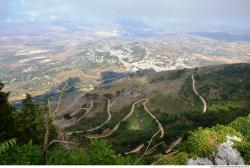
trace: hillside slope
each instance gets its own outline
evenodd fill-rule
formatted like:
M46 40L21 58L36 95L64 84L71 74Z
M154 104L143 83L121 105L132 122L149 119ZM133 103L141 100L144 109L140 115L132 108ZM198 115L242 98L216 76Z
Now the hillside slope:
M76 98L70 98L62 103L65 108L62 109L55 122L60 128L65 130L65 134L72 140L77 141L83 144L87 143L90 138L105 138L116 150L118 154L129 153L135 149L137 155L142 155L148 147L157 146L149 152L152 155L168 151L176 145L175 140L179 143L185 140L189 132L200 127L210 127L219 124L227 124L231 122L236 118L240 116L247 116L250 112L250 64L234 64L230 65L211 66L192 69L186 69L153 73L151 72L140 75L136 74L95 89L90 92Z

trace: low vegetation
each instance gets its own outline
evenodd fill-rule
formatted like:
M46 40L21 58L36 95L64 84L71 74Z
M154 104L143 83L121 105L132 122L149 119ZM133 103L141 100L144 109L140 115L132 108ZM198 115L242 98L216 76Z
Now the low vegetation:
M126 97L122 99L124 95L134 99L126 105L122 106L116 111L111 109L112 119L101 128L90 133L97 134L104 132L113 127L118 123L128 114L135 99L138 100L144 97L149 98L148 108L156 117L160 122L164 128L165 133L162 139L156 136L150 147L156 145L149 155L142 158L138 164L154 164L186 165L189 158L204 157L209 156L217 152L218 146L226 140L225 136L230 135L239 137L243 140L234 146L243 156L245 163L250 163L250 94L249 90L250 72L250 65L240 65L224 66L212 69L206 68L201 68L193 70L183 70L167 72L161 72L149 77L147 83L130 87L118 90L108 93L106 88L97 88L92 92L85 95L86 99L96 101L89 117L84 118L77 124L62 130L54 126L51 120L47 123L49 132L48 141L60 139L65 132L79 130L84 130L95 127L107 119L107 105L106 101L98 101L101 95L112 101L117 98L122 98L118 101L127 101ZM78 164L82 165L107 164L134 164L143 153L145 148L135 154L127 156L122 156L126 152L132 150L142 144L147 146L151 137L159 130L154 120L144 110L141 104L136 105L133 115L124 122L121 122L119 129L110 136L104 140L90 140L83 136L86 133L74 134L68 138L68 143L55 143L48 147L46 153L44 139L46 131L46 121L48 109L47 105L38 105L33 102L31 96L27 94L20 109L14 108L8 100L9 94L2 91L4 85L0 82L0 164L36 164L67 165ZM179 91L167 93L155 92L164 88L153 88L154 84L161 82L166 84L179 80L184 83ZM195 73L196 85L198 91L207 102L208 108L206 113L202 113L202 106L200 100L193 92L191 82L191 74ZM164 153L169 147L171 143L181 137L183 141L175 147L170 153ZM71 120L72 116L68 112L61 117L67 120ZM73 117L77 118L84 114L84 111ZM149 93L148 88L154 90Z

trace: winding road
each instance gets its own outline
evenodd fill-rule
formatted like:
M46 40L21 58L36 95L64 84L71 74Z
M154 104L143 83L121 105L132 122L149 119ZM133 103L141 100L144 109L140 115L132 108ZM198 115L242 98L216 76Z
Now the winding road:
M134 149L130 151L125 153L125 155L132 154L133 153L137 153L141 151L141 149L146 145L142 144L138 146Z
M90 112L93 107L93 100L91 100L91 102L90 107L86 108L81 108L77 110L70 114L71 118L72 117L79 113L79 111L84 110L86 110L86 112L84 113L84 117L85 116Z
M103 135L98 134L86 135L85 136L85 137L90 138L104 138L109 136L113 134L119 127L122 121L123 122L124 122L133 115L135 109L135 105L143 101L144 101L143 105L146 112L155 120L158 125L158 128L161 133L161 139L164 135L164 130L161 124L158 120L148 109L146 105L146 103L150 100L146 98L142 98L144 99L141 99L137 101L132 104L130 112L118 123L107 133Z
M93 106L93 104L94 104L92 100L91 101L90 107L86 109L85 107L86 111L83 115L82 117L81 115L81 117L77 119L76 123L77 123L81 120L92 110Z
M181 137L179 137L179 138L175 140L175 141L171 143L169 147L165 152L166 154L172 151L174 147L178 145L180 142L181 144L181 142L183 138Z
M194 75L193 73L191 77L192 79L192 87L195 94L199 97L203 104L203 111L201 112L205 113L207 110L207 105L205 99L200 95L196 89L195 85L196 83L195 78L194 80Z
M132 107L131 105L131 109L130 112L126 115L128 116L126 116L121 120L123 121L121 121L114 126L108 133L104 135L96 134L89 135L85 135L85 137L90 138L104 138L109 136L113 134L119 127L121 123L122 122L126 121L129 117L131 117L134 111L135 105L140 102L142 101L146 101L148 99L141 99L133 103Z
M160 137L163 138L164 134L164 129L160 122L159 121L148 109L146 105L147 104L149 100L147 99L143 104L145 111L155 120L158 125L158 129L159 129L161 133Z
M111 103L110 99L108 99L104 97L99 97L106 100L107 100L108 104L107 103L107 108L108 118L105 120L107 121L105 121L101 124L100 125L93 128L87 130L87 132L90 132L96 130L100 128L110 121L112 117L110 111Z

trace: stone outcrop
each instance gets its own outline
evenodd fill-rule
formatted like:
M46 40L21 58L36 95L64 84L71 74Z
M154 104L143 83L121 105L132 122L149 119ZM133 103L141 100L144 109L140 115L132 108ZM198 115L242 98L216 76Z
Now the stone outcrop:
M226 136L227 141L224 143L220 144L218 148L218 152L215 154L214 154L211 156L203 158L199 158L199 157L195 160L192 159L188 160L188 164L191 165L244 165L244 161L239 152L235 149L233 147L235 141L241 141L241 139L235 136Z

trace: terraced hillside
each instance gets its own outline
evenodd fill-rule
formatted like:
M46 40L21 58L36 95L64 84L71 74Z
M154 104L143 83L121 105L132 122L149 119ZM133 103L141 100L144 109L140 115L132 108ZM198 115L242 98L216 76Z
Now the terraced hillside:
M197 129L199 127L210 127L219 124L228 124L238 117L248 115L250 111L250 64L233 64L229 65L210 66L192 69L185 69L152 73L141 75L135 75L116 81L111 84L96 88L90 92L77 97L67 98L71 101L63 101L64 107L60 112L55 123L57 125L64 130L70 141L76 141L82 144L88 144L89 139L107 139L110 144L116 149L117 154L135 154L147 158L149 162L156 153L169 153L182 142L185 141L190 131Z

